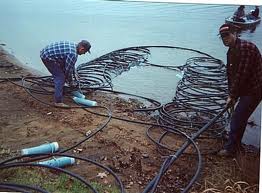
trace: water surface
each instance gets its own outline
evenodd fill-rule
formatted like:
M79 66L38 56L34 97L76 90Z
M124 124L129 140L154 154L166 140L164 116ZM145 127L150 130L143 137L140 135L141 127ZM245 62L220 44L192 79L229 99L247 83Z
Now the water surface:
M86 0L45 0L40 1L28 0L10 0L6 1L0 1L1 12L0 13L0 23L1 27L0 36L0 42L7 44L7 48L19 59L28 66L38 70L44 74L49 74L39 59L39 51L45 46L51 42L61 40L68 40L77 42L82 39L88 39L92 44L91 55L80 56L78 60L77 64L83 63L98 57L111 51L132 46L151 45L167 45L191 48L205 52L219 59L225 61L227 48L225 48L217 35L219 26L224 23L225 18L233 13L238 6L236 5L220 5L165 3L136 2L118 1ZM164 69L145 67L146 68L136 67L131 69L128 73L124 73L113 81L114 85L114 89L153 98L163 103L170 102L175 94L175 89L178 79L173 72L168 71ZM240 35L244 38L256 43L259 49L262 50L262 26L260 23L254 32L245 31ZM170 64L180 65L184 63L186 59L183 53L175 53L176 58L169 60ZM155 50L154 55L163 55L171 51L163 50L159 51ZM246 11L253 9L254 6L246 6Z

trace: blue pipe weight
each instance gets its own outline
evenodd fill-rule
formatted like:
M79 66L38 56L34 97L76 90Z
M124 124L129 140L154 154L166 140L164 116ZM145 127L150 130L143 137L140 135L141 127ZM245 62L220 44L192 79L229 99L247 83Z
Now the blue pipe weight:
M81 104L87 106L97 106L97 102L95 101L90 100L82 98L74 97L73 98L73 99L76 103Z
M180 79L182 79L184 74L184 72L180 72L182 73L177 73L176 76L177 77Z
M85 98L85 94L84 96L81 92L77 91L74 91L72 92L73 96L80 98Z
M62 157L58 158L55 158L53 159L40 162L37 163L39 164L46 165L56 167L63 167L69 165L73 165L75 162L75 158L67 157Z
M53 143L49 143L43 144L39 146L28 148L22 149L21 152L22 155L29 155L33 154L46 153L51 153L56 152L59 148L59 146L57 142L51 142Z

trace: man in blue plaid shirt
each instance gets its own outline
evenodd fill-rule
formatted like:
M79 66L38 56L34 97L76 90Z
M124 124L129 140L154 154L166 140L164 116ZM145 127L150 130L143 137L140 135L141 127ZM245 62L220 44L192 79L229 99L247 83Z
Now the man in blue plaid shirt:
M66 81L68 81L70 85L73 80L73 75L75 78L75 64L77 60L78 55L86 54L85 53L90 51L91 45L87 40L83 40L77 44L67 41L56 42L49 45L40 51L40 57L42 61L48 70L52 74L54 81L55 89L54 98L55 102L55 106L62 107L67 107L69 106L63 103L63 88Z

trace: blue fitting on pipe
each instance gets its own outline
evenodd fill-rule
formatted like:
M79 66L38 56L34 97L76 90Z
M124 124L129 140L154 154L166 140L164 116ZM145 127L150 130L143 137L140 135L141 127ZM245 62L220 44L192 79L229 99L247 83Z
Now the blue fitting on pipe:
M85 98L85 94L84 96L81 92L77 91L74 91L72 92L73 96L80 98Z
M87 106L97 106L97 102L95 101L90 100L82 98L77 97L73 97L73 99L77 104L81 104Z
M75 158L67 157L58 157L60 158L56 158L44 161L38 162L38 164L50 166L57 167L63 167L69 165L73 165L75 162Z
M176 76L177 77L180 79L182 79L184 75L184 74L183 70L181 73L177 73Z
M39 146L28 148L22 149L21 152L22 155L26 155L46 153L53 153L57 151L58 151L59 147L58 143L56 142L51 142L53 143L49 143L43 144Z

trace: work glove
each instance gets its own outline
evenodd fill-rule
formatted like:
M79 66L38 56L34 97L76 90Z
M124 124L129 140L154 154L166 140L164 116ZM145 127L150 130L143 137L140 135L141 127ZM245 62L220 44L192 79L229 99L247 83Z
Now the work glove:
M80 77L78 73L76 71L74 75L74 76L77 82L80 82Z
M234 108L236 101L235 99L230 96L227 98L226 104L229 105L230 108L229 109L230 114L232 114L234 112Z
M230 96L227 98L226 104L234 107L234 106L236 102L236 100Z
M69 87L70 87L74 88L78 86L78 81L76 80L76 76L72 74L69 74L66 80L67 84L68 82Z
M73 80L69 82L69 86L73 88L78 87L79 83L78 85L78 81L74 80Z

